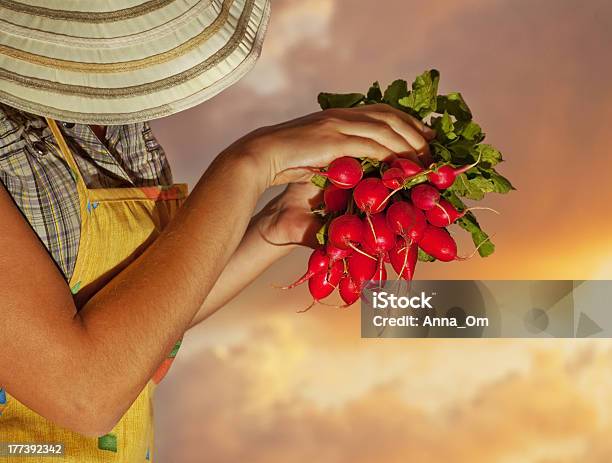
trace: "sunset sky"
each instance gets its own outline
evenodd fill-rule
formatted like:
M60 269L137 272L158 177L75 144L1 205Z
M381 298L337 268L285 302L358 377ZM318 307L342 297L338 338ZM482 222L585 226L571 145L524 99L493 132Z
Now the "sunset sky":
M194 109L152 123L173 164L176 180L193 184L215 155L232 141L251 130L317 110L316 96L319 91L365 91L374 79L386 84L398 77L409 79L428 68L441 70L441 92L461 91L487 134L487 140L502 150L507 161L499 169L518 189L510 195L486 197L487 205L501 211L501 216L480 214L481 222L495 237L497 252L489 258L444 264L421 264L417 269L417 278L454 279L612 279L612 250L610 209L612 160L608 152L612 101L610 49L612 45L612 3L606 0L478 0L417 2L409 0L274 0L272 18L262 56L255 69L237 85ZM157 402L158 450L161 461L200 462L372 462L607 462L611 460L612 404L612 343L607 341L510 341L360 340L358 309L342 311L320 306L301 316L294 313L310 301L304 287L287 294L271 287L303 272L308 251L300 250L278 263L218 314L189 334L168 378L160 388ZM459 240L464 255L471 251L469 240Z

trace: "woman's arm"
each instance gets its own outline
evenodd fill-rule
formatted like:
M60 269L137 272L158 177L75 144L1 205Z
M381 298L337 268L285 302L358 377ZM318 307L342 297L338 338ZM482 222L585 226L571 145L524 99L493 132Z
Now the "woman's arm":
M205 174L176 216L156 241L135 261L103 288L77 313L68 287L46 252L3 188L0 192L0 245L0 272L3 276L0 291L3 319L0 340L0 383L19 400L43 416L65 427L87 435L101 435L109 431L130 406L160 363L183 333L241 239L257 199L266 185L252 176L253 164L245 157L225 155L219 158Z
M259 195L269 186L302 180L309 175L298 166L324 166L336 157L346 154L382 159L393 152L424 150L427 145L418 130L418 123L397 112L375 105L368 110L337 110L318 113L273 127L258 130L231 146L213 162L169 225L145 252L112 280L77 312L68 286L46 251L16 207L4 187L0 187L0 294L2 321L0 327L0 384L25 405L59 425L87 435L101 435L109 431L131 405L161 362L188 327L243 237Z
M320 204L322 200L321 190L309 182L292 184L282 193L267 204L252 220L239 246L233 255L200 309L191 323L191 327L200 323L226 304L276 261L289 253L299 245L315 246L314 235L321 224L311 212L311 207Z

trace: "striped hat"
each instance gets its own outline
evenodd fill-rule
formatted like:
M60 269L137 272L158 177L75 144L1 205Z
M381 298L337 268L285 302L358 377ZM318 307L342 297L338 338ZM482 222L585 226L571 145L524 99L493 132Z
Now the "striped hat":
M93 0L85 2L77 0L0 0L0 102L28 112L69 122L106 125L122 124L158 118L192 107L210 98L238 80L251 69L259 55L269 16L269 0Z

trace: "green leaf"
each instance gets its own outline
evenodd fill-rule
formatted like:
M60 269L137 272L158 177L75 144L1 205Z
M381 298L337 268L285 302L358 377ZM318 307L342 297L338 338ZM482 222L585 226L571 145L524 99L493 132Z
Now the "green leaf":
M437 111L441 113L445 110L459 121L470 121L472 118L472 114L467 104L460 93L457 92L437 97Z
M368 174L370 173L378 170L380 165L380 161L376 159L366 158L361 158L361 164L364 174Z
M383 97L382 94L380 87L379 82L374 82L370 88L367 93L367 99L373 101L377 102L381 102Z
M488 239L488 235L482 230L475 216L469 211L465 216L456 222L459 226L470 233L475 246L485 243L479 248L479 253L483 258L493 253L495 248L494 244ZM459 211L464 211L467 207L457 195L457 194L449 189L448 189L443 192L442 196L454 206Z
M433 127L436 131L436 139L443 144L447 143L457 138L457 134L455 132L454 124L452 118L446 111L442 116L432 119L432 123Z
M469 179L465 173L458 176L450 189L458 195L473 200L481 200L484 198L485 192L492 191L492 187L487 185L483 189L483 182L478 179L471 181L474 179Z
M480 227L474 215L469 211L465 216L456 222L460 227L471 233L472 240L477 248L479 245L478 251L481 257L487 257L493 253L495 249L495 245L490 241L489 237Z
M439 79L439 72L436 70L426 71L416 78L412 85L412 91L406 96L399 100L399 104L410 109L422 118L437 110L437 94Z
M323 189L327 186L327 178L324 176L317 174L316 174L312 176L310 181L315 185L320 188Z
M468 207L463 202L457 195L457 194L450 189L446 189L442 194L443 197L453 205L458 211L462 211L466 209Z
M322 225L322 227L317 231L316 236L317 242L321 245L325 245L327 240L327 232L329 225L329 220Z
M418 260L422 262L432 262L436 260L435 258L428 254L419 247L418 250Z
M421 174L411 178L403 184L403 188L407 190L419 184L424 183L428 181L427 175L425 174Z
M494 166L503 160L501 152L492 146L488 144L481 144L476 146L473 152L474 160L478 159L479 155L481 158L481 162L489 164L490 166Z
M348 108L353 107L357 105L362 102L365 98L364 94L358 93L341 94L325 93L323 92L318 95L318 102L320 106L323 110L331 108Z
M448 112L445 112L440 120L440 127L443 133L444 133L448 140L452 140L458 137L457 136L454 131L454 124Z
M448 144L448 148L452 154L452 161L454 164L461 165L471 164L475 159L473 158L474 152L474 142L472 141L461 138L459 138Z
M404 109L399 102L400 100L408 95L407 81L399 79L391 83L384 92L383 101L388 104L392 106L400 109Z
M493 191L501 194L505 194L515 189L509 180L504 177L496 172L494 170L491 174L491 181L493 185Z
M484 135L479 125L472 121L465 122L459 121L454 125L456 125L458 134L465 139L478 143L484 139Z
M435 141L430 144L430 147L434 155L434 161L438 161L442 160L449 163L452 159L451 152L444 146L438 141Z

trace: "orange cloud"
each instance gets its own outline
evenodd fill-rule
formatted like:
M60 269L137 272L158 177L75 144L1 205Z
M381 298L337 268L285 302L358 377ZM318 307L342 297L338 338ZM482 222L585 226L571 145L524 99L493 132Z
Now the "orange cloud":
M293 313L310 301L304 288L282 293L269 287L300 275L306 263L307 252L301 250L274 266L242 295L188 339L157 399L160 461L201 462L400 462L602 463L612 461L612 351L609 342L564 340L506 341L360 340L358 312L319 307L301 317ZM612 158L608 155L612 94L608 83L612 62L609 58L612 4L605 0L583 2L533 1L493 2L487 0L420 2L405 0L370 2L363 0L277 0L267 44L257 70L249 79L196 108L153 124L173 163L177 180L194 182L215 155L235 139L256 127L272 124L316 110L317 92L364 90L375 78L384 83L434 66L442 71L442 91L461 90L493 143L503 150L508 161L500 168L520 189L507 197L487 197L487 205L502 211L502 216L480 215L488 230L494 232L498 251L490 258L447 264L419 265L418 278L612 278L611 216L607 211L612 195L607 174L612 171ZM307 3L315 12L307 15L315 24L301 26L299 13ZM459 239L463 254L470 253L470 240Z
M509 368L503 375L493 374L487 382L475 386L452 375L453 352L447 348L448 367L440 362L428 368L407 369L373 386L353 399L327 405L307 397L308 380L326 371L306 361L308 356L316 357L316 347L296 336L296 329L273 323L252 330L240 343L230 346L188 352L178 361L170 383L163 386L158 397L158 411L161 461L197 462L203 458L220 463L242 461L342 462L361 463L378 461L393 462L520 462L566 461L571 462L600 461L610 448L608 436L612 429L610 387L612 383L612 350L609 342L590 342L577 346L572 342L529 343L526 368ZM426 375L437 377L439 382L429 393L406 395L411 382L427 380ZM362 381L359 365L337 365L349 390L352 383ZM503 364L505 343L484 340L479 346ZM424 359L435 360L436 343L432 342L418 351L403 350L403 355L422 355ZM474 389L450 402L444 396L445 392L463 388ZM436 398L446 405L433 409L422 404ZM472 368L487 371L486 364L471 364ZM369 373L385 376L384 366ZM450 372L445 375L435 375L446 368ZM305 364L310 366L309 372L300 371ZM361 355L372 349L359 350Z

